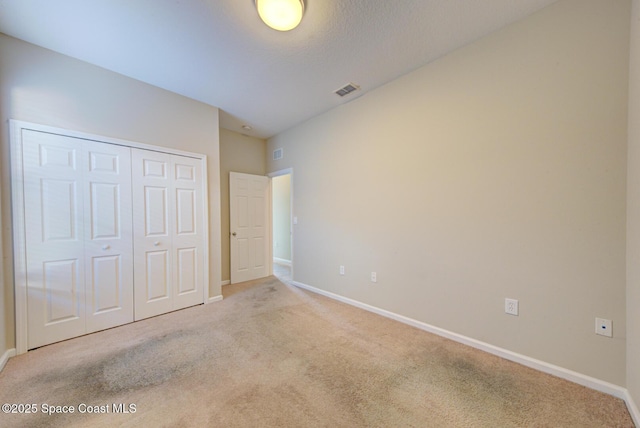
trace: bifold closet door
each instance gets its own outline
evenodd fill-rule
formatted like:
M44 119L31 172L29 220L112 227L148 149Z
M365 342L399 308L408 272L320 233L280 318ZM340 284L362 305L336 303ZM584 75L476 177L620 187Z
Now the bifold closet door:
M86 283L87 333L97 331L134 321L133 246L132 203L131 188L131 148L104 143L84 142L87 168L85 174L86 195L84 212L85 260Z
M81 141L75 139L27 130L23 135L23 149L27 278L28 345L30 349L84 334L86 330L85 292L84 285L84 233L82 224L84 199L84 186L81 168L84 163Z
M200 161L191 158L132 148L132 160L134 215L135 319L137 320L198 304L203 303L203 235L201 229L202 221L202 174Z
M27 277L28 349L63 340L90 332L133 321L133 295L130 175L130 150L126 148L43 132L24 130L22 135L23 177L25 208L25 228Z
M175 212L173 234L173 270L174 310L180 309L202 303L204 302L204 274L203 270L204 262L204 234L202 228L203 223L202 172L202 164L200 160L187 157L171 155L171 170L173 174L173 191L174 199L173 204Z

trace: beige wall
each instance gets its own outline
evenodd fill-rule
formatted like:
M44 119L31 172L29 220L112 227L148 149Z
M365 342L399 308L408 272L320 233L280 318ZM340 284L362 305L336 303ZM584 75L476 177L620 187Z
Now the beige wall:
M222 277L223 281L228 281L230 277L229 204L229 172L236 172L259 175L266 175L266 144L265 140L247 136L221 128L220 133L220 182L221 204L221 225Z
M11 290L12 282L3 280L5 279L4 265L9 261L4 257L3 246L3 237L8 235L10 231L5 230L3 221L1 221L2 217L4 202L2 196L4 191L0 187L0 227L0 265L0 358L2 358L9 349L13 349L15 346L14 338L15 334L13 302L13 291ZM0 163L0 176L4 184L5 178L3 171L5 167L4 161ZM2 109L0 107L0 117L4 117ZM0 90L5 91L0 81ZM0 57L2 57L2 51L0 48ZM6 134L6 128L1 131Z
M625 385L625 262L627 98L630 1L565 0L269 140L268 151L283 146L286 158L268 162L269 172L294 167L294 215L299 218L294 235L295 280L541 360L620 385ZM595 317L613 319L614 339L593 334ZM504 315L504 297L520 299L520 317ZM338 265L346 265L347 276L338 276ZM370 272L377 271L378 283L369 282Z
M209 219L210 237L210 296L220 295L220 209L218 109L114 73L0 34L0 88L2 92L0 108L2 186L1 190L4 287L0 335L6 335L0 343L0 356L5 349L14 347L14 332L11 230L8 143L8 119L16 119L111 137L206 154L208 158Z
M640 0L634 0L631 21L631 30L629 106L628 165L627 200L627 320L627 386L637 406L640 407Z
M272 178L273 222L273 257L286 261L291 261L291 191L290 193L291 177L290 173L285 175L277 176Z

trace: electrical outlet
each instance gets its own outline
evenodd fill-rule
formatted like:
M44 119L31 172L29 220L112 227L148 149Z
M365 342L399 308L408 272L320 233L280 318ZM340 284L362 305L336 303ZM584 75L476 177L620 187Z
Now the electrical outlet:
M505 298L505 313L516 316L518 316L519 312L519 307L518 300L514 299Z
M377 281L377 273L375 272L371 272L371 282L376 283Z
M612 321L607 319L597 318L596 317L595 332L596 334L612 338Z
M345 266L341 265L339 268L339 274L341 275L345 275Z

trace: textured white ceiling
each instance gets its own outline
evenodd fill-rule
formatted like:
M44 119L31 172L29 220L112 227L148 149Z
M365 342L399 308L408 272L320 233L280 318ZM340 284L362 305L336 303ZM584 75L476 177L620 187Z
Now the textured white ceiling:
M253 0L0 0L0 32L221 108L221 127L264 138L274 135L348 100L340 98L332 92L350 82L360 85L364 93L555 2L557 0L307 0L305 15L300 26L291 32L275 32L260 21ZM241 129L242 124L249 124L254 129L248 132Z

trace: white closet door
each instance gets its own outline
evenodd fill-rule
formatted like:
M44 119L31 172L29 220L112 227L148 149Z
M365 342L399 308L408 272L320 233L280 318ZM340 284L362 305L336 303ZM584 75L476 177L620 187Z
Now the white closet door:
M133 321L133 279L130 152L128 148L49 133L28 130L23 132L23 163L25 206L27 278L28 349Z
M174 222L173 209L173 189L171 177L171 155L139 149L132 149L133 209L134 223L134 245L135 319L138 320L171 311L173 307L172 278L172 240L170 227Z
M83 216L84 183L81 170L84 161L81 140L47 133L25 130L23 134L23 161L27 264L27 294L28 334L27 345L29 349L84 334L86 327L84 281L84 244L82 220Z
M134 233L134 284L135 319L138 320L202 303L204 299L204 253L202 181L201 161L192 158L132 148L132 162Z
M202 228L203 221L202 208L202 181L201 160L180 156L172 155L171 160L174 195L173 201L175 214L174 219L174 226L171 230L173 247L173 274L174 310L203 303L203 296L204 236Z
M87 333L121 325L133 321L133 269L131 185L131 148L109 144L85 142L85 179L87 190L84 215L87 327Z
M204 302L207 259L205 158L175 155L158 151L122 146L120 141L22 122L11 121L12 210L14 229L16 317L16 344L19 352Z

